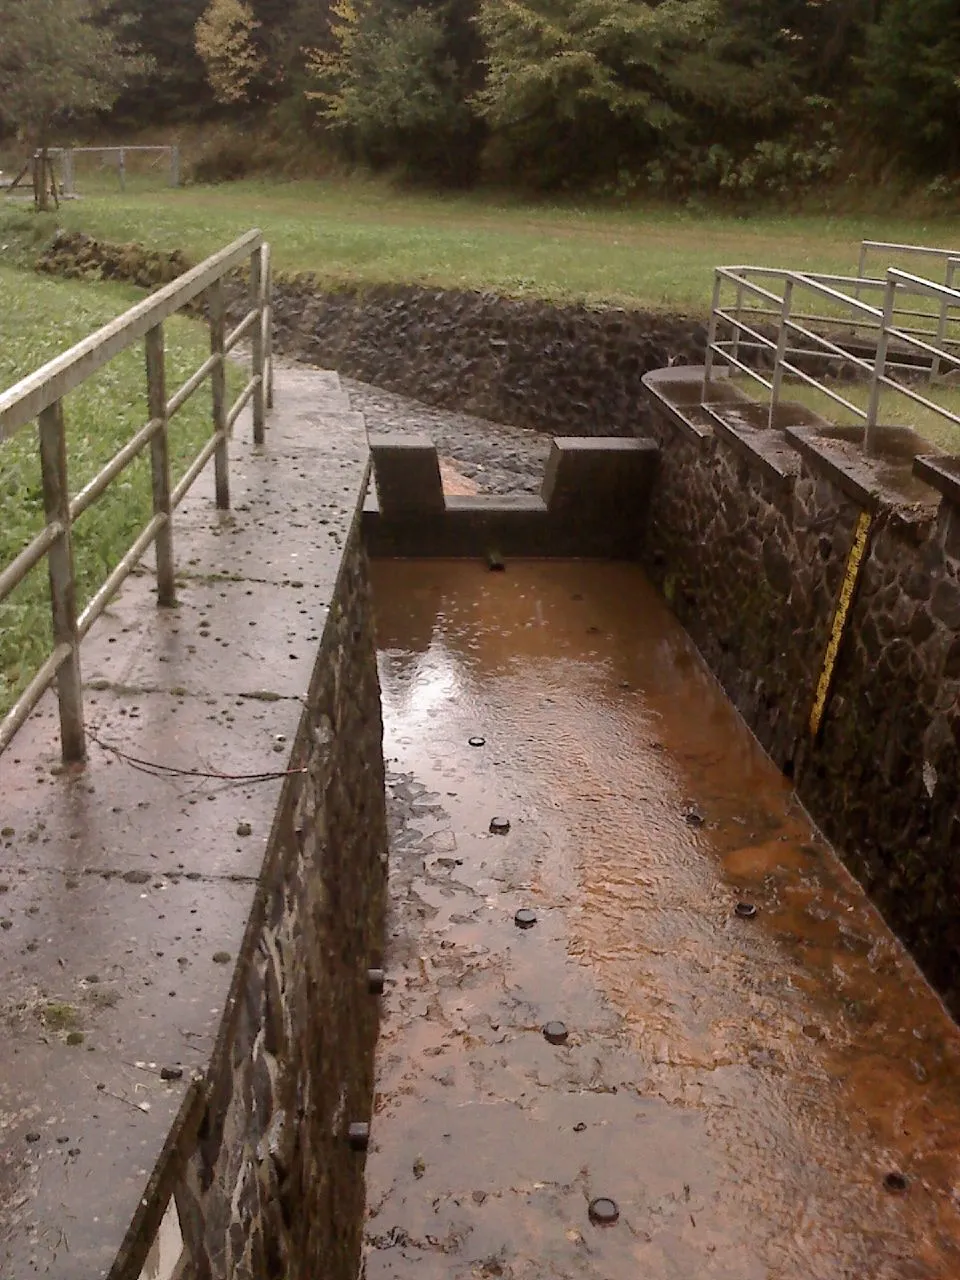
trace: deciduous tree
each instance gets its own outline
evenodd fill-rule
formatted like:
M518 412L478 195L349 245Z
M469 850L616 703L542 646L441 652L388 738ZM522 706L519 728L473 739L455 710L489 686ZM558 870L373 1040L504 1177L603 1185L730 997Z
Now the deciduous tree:
M227 104L244 102L248 99L251 84L263 68L263 58L255 43L254 36L259 24L247 0L210 0L210 4L196 24L196 49L206 68L209 81L218 101Z

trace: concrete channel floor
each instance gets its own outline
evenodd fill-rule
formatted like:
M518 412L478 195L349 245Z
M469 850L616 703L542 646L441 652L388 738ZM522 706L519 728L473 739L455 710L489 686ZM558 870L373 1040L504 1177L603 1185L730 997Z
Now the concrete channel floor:
M146 774L129 759L232 775L284 771L297 728L346 540L366 487L368 452L362 418L350 410L335 374L278 366L275 409L263 448L251 446L249 423L241 418L231 448L232 511L217 513L209 467L174 519L179 605L157 610L149 558L91 632L81 651L88 723L93 733L85 768L61 768L54 699L47 697L0 761L0 1275L5 1280L40 1275L65 1280L93 1280L107 1275L144 1200L170 1130L210 1056L222 1018L279 794L279 777L257 784ZM161 1079L163 1067L183 1072L177 1079Z
M934 994L807 818L703 667L693 647L636 567L582 562L508 562L502 574L472 563L380 561L374 565L392 843L387 985L368 1171L365 1280L485 1280L946 1280L960 1276L960 1035ZM603 1197L616 1202L614 1225L591 1222L590 1204ZM522 908L537 916L530 929L514 924ZM495 816L510 821L505 835L489 830Z

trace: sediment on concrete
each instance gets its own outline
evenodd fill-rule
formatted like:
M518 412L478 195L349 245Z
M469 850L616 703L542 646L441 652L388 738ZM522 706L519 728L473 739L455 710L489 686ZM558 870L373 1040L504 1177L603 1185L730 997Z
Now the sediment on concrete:
M179 570L177 608L157 611L149 568L130 582L89 637L81 653L92 738L85 768L59 767L55 705L45 701L0 763L0 954L4 1032L0 1045L0 1275L80 1280L178 1276L178 1280L355 1279L360 1250L364 1156L348 1144L349 1124L369 1120L378 1007L367 973L381 962L386 850L381 724L372 617L359 515L369 470L363 420L349 411L334 374L278 369L277 406L262 450L248 444L249 428L233 444L232 512L217 514L206 474L174 527Z
M688 399L673 370L664 370L649 386L655 412L652 433L660 448L659 475L651 496L644 562L740 713L779 766L795 779L798 793L955 1013L960 1013L957 949L960 919L956 858L960 845L960 506L950 485L952 460L911 463L917 442L865 465L856 443L815 423L779 431L716 429ZM839 642L831 685L821 687L832 639ZM852 593L845 627L834 627L846 584ZM811 718L821 690L827 694L817 731ZM942 475L939 489L917 477ZM858 533L864 555L857 573Z

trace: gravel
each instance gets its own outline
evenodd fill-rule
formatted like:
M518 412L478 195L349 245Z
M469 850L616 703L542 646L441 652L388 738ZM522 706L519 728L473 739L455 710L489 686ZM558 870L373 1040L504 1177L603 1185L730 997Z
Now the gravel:
M437 408L342 376L341 384L349 396L352 409L363 413L369 432L389 432L401 435L425 435L435 442L441 460L450 459L459 473L473 481L482 494L539 493L545 464L550 448L551 436L536 431L497 423L462 413Z

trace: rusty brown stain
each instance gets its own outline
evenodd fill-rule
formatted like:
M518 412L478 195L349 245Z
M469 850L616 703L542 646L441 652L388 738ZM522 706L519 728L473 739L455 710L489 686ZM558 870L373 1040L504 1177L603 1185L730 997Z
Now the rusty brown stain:
M751 1280L942 1280L960 1275L960 1036L940 1003L749 735L688 640L639 572L627 565L510 563L501 575L472 564L383 562L374 566L393 821L393 913L368 1193L366 1276L529 1276ZM596 1196L611 1196L621 1209L616 1227L594 1227L586 1208ZM571 1030L567 1046L548 1045L541 1027L556 1018ZM882 1179L896 1169L910 1180L904 1195L885 1191ZM538 925L521 932L512 920L521 905L536 909ZM486 832L494 812L511 818L506 838ZM753 920L733 914L741 899L758 905Z

